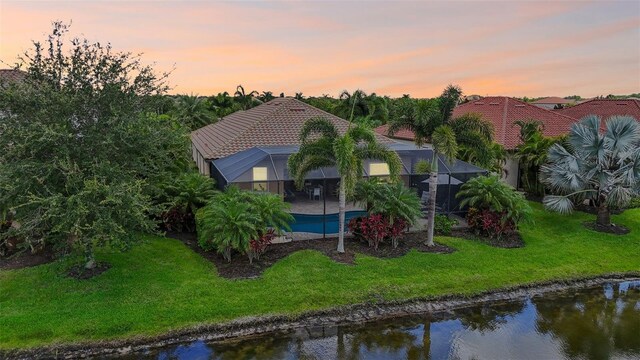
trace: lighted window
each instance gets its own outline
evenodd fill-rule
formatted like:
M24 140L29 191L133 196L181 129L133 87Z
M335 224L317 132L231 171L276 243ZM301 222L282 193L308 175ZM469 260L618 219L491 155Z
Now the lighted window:
M389 167L387 163L370 163L369 166L369 175L372 176L390 176Z
M267 191L267 184L268 178L267 167L255 167L251 170L253 170L253 191Z

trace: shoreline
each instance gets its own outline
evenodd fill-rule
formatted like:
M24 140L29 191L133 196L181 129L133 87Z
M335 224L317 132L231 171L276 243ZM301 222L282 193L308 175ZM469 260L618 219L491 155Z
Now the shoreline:
M115 356L141 352L147 349L152 349L199 340L210 342L214 341L237 340L265 334L311 326L333 326L367 322L397 317L430 313L436 313L473 306L480 304L516 300L544 294L600 285L604 283L640 280L640 272L629 272L560 280L556 280L505 287L468 296L460 295L447 295L417 298L376 303L364 303L335 307L322 310L312 311L290 316L280 315L245 317L219 324L204 324L167 332L156 336L134 336L120 340L98 341L52 345L23 349L0 350L0 358L26 359L41 358L54 358L61 359L98 356Z

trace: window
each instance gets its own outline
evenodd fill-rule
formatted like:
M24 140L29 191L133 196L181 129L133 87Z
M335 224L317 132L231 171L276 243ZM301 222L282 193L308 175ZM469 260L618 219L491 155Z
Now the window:
M253 191L267 191L267 182L268 178L267 167L253 167Z
M387 163L370 163L369 166L369 175L372 176L390 176L389 167Z

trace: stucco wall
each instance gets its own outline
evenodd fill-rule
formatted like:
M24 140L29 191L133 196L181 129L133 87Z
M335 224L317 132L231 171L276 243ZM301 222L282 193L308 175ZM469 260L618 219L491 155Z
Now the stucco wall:
M503 180L507 183L517 189L518 181L518 172L519 164L517 159L513 155L509 154L507 157L504 167L505 171L502 175Z

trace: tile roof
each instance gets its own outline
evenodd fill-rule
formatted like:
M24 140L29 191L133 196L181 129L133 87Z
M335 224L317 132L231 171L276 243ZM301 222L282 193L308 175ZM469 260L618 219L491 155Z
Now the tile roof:
M414 135L412 131L404 129L402 129L398 131L393 135L389 135L388 133L388 129L389 125L388 124L384 124L374 129L375 132L381 135L389 137L395 139L410 140L414 140Z
M559 97L547 97L532 102L532 104L570 104L575 102L572 100L567 99Z
M26 76L26 72L22 71L23 70L9 69L0 69L0 85L10 83L22 81Z
M562 109L554 110L554 112L572 117L578 119L591 114L600 116L604 120L616 115L626 115L634 117L636 120L640 121L640 101L633 99L623 99L619 100L611 99L592 99L573 106Z
M345 120L293 98L277 98L245 111L238 111L227 116L215 123L196 130L191 133L192 143L205 159L218 159L257 146L267 146L300 145L299 135L304 123L308 120L315 117L324 117L333 123L342 134L348 127L349 123ZM383 143L393 143L393 141L383 136L378 136L378 140Z
M477 113L481 114L483 118L493 124L495 133L495 141L501 144L507 149L514 149L520 142L519 136L520 130L518 126L514 125L514 121L534 119L541 122L544 127L543 135L550 136L557 136L569 133L572 124L576 122L576 119L571 117L560 114L551 110L544 109L536 106L513 98L500 96L486 97L478 101L469 102L456 107L453 112L453 118L458 117L467 113Z
M453 119L468 113L477 113L494 126L495 140L507 149L514 149L519 143L519 127L513 124L515 121L533 119L542 122L544 126L544 134L548 136L556 136L568 133L572 124L576 122L576 119L545 109L536 106L513 98L496 96L492 97L485 97L479 100L465 103L456 107L453 112ZM413 135L410 131L404 130L402 138L405 139L413 140ZM380 127L375 130L381 134L386 133L386 128Z

